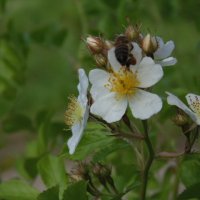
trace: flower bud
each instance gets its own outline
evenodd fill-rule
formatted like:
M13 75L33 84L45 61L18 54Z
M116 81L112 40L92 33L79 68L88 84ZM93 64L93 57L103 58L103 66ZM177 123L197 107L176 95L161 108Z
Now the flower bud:
M188 118L185 113L181 112L179 112L172 120L177 126L181 126L182 127L186 125L187 123L188 125L189 120L188 122Z
M107 59L106 56L105 56L101 54L97 54L93 56L95 57L94 58L96 62L99 67L106 67L107 63Z
M105 44L103 40L101 39L103 38L92 36L88 36L86 40L86 43L89 49L93 54L97 54L102 52L105 48Z
M140 32L139 33L139 28L136 26L129 25L126 29L125 31L125 35L128 39L130 41L134 41L132 40L138 39Z
M150 33L149 35L148 33L144 38L142 42L142 48L147 55L151 55L157 50L158 46L157 42L155 37L151 37Z
M112 41L106 40L105 42L105 46L106 46L108 50L112 48L114 45Z
M72 179L72 180L76 181L85 180L89 180L90 178L89 172L87 166L83 163L79 163L73 170L70 174L70 176Z
M93 173L98 179L101 184L105 187L107 187L107 183L106 183L110 177L111 171L109 168L99 163L95 163L93 166Z
M111 172L110 168L106 166L99 163L95 163L93 166L93 172L96 176L100 176L105 177L110 176Z

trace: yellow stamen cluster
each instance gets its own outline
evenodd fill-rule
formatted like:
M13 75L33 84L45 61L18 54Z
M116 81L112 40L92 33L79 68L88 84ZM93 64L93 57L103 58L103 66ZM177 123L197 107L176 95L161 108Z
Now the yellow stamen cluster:
M66 125L70 126L71 127L75 124L80 122L83 118L83 109L79 102L78 103L78 99L74 96L68 97L69 101L67 109L65 113L65 121Z
M137 78L136 74L135 74L131 71L125 67L122 67L119 71L118 73L114 72L110 73L109 83L104 87L107 87L111 92L115 92L120 96L128 95L132 95L135 93L136 89L139 85L139 81Z

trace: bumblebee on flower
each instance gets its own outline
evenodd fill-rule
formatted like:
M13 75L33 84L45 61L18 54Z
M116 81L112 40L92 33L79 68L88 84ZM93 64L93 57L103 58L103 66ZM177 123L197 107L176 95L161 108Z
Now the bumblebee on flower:
M162 102L160 98L156 95L146 91L144 89L152 86L158 82L163 76L163 71L160 65L155 63L152 59L148 57L144 57L139 64L135 65L131 65L129 69L125 66L123 66L118 62L114 53L114 47L108 51L108 59L111 66L112 71L108 72L103 70L97 69L90 71L89 75L89 79L92 85L90 92L94 101L91 107L90 111L94 114L99 116L109 123L118 121L122 118L126 111L128 105L129 105L133 115L136 118L143 119L147 119L158 112L159 112L162 107Z
M92 100L92 104L88 106L88 79L83 69L79 69L79 80L80 82L78 86L79 94L78 98L72 97L70 98L70 102L65 117L65 121L72 131L72 136L67 143L71 154L73 154L82 136L89 117L89 112L93 115L100 117L108 123L116 122L122 119L129 107L134 118L145 120L151 117L160 111L162 107L162 99L157 95L148 91L148 89L158 83L163 76L163 66L172 65L176 63L176 59L170 56L174 48L174 44L171 40L165 44L161 38L157 37L151 37L148 33L145 38L138 27L128 26L124 33L117 36L114 41L106 40L100 37L90 36L87 37L86 42L88 48L95 60L98 67L104 68L102 69L94 69L89 72L89 80L91 84L90 93Z

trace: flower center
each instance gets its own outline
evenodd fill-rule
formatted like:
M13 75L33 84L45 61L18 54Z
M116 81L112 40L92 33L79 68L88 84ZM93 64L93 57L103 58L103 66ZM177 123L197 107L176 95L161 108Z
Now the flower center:
M196 96L195 95L195 99L189 98L190 100L190 107L200 118L200 99Z
M77 98L73 96L71 96L70 98L69 96L69 101L67 109L65 113L65 121L66 125L67 125L71 127L76 124L81 122L80 121L84 118L83 117L84 112L82 107Z
M109 83L104 87L107 87L111 92L115 92L119 95L121 96L128 95L132 95L135 93L137 86L138 88L139 82L136 76L133 72L129 70L124 67L123 67L116 73L117 72L113 72L110 74Z

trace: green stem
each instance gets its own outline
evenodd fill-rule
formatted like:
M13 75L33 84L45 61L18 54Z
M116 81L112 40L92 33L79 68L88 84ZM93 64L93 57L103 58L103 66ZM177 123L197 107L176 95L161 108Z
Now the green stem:
M108 123L104 120L96 116L91 113L90 112L90 117L91 117L97 121L98 121L102 124L109 128L111 131L111 132L115 132L116 128L116 127L109 123Z
M181 157L185 155L185 151L181 152L167 152L163 151L165 152L160 152L155 155L156 158L167 159L176 158Z
M199 126L197 126L195 131L194 136L190 144L190 152L191 152L193 145L194 147L195 142L198 137L199 133Z
M132 127L132 125L128 116L126 115L128 114L125 114L122 119L123 119L124 122L129 129L130 131L134 133L134 132L138 132L137 131L135 127Z
M155 155L152 144L149 137L149 133L147 120L144 120L143 122L145 138L144 140L146 144L148 149L149 155L147 162L145 166L145 168L142 175L142 185L141 196L141 200L145 200L146 199L146 195L148 180L149 171L154 159L154 155Z
M110 136L113 136L121 138L134 139L142 140L145 138L140 134L128 133L122 132L124 131L119 130L119 128L111 124L106 122L106 121L102 119L97 117L94 115L90 113L90 117L91 117L96 120L98 121L105 126L108 127L113 134Z

